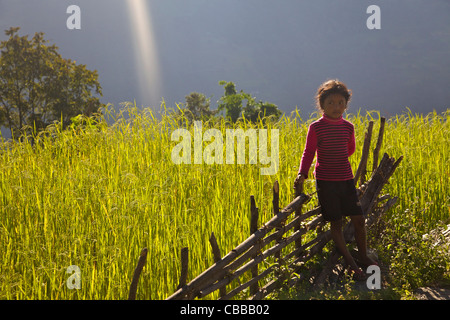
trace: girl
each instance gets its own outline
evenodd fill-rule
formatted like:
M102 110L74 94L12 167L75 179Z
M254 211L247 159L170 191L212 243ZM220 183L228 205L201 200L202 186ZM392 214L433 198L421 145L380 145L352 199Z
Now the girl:
M322 114L321 118L309 125L305 148L301 160L299 171L294 183L294 189L298 186L302 187L304 180L308 178L308 172L317 151L317 158L314 172L318 196L322 215L326 221L330 221L332 238L338 250L342 255L357 279L364 279L365 275L355 262L347 248L342 230L342 216L349 216L354 226L360 264L366 267L376 263L367 256L365 220L355 189L352 170L348 158L355 150L354 125L341 117L346 109L351 98L351 92L346 85L338 80L330 80L323 83L318 89L316 97L317 107Z

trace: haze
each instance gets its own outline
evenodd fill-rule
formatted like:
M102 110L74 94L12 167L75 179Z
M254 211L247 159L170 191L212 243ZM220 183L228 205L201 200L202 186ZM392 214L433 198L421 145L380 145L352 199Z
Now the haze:
M417 0L375 1L347 0L336 1L260 0L147 0L147 23L152 29L153 64L158 71L158 77L141 77L147 68L138 62L135 24L125 0L66 1L58 0L0 0L0 41L7 40L3 31L13 26L21 27L20 35L44 32L46 38L59 47L61 55L98 70L104 96L101 101L119 106L120 102L136 100L138 106L150 106L158 111L163 97L168 107L173 107L192 91L200 92L211 98L213 109L223 92L217 81L223 80L235 82L238 89L251 93L258 99L275 103L284 112L289 113L297 107L305 118L314 111L313 94L321 82L330 78L340 78L354 92L349 111L377 109L386 116L404 112L408 106L413 112L426 113L434 110L441 112L449 108L450 94L448 88L450 81L450 2ZM69 16L66 12L68 5L78 5L81 9L81 30L69 30L65 24ZM366 11L371 4L381 8L381 30L369 30L365 23L370 16Z

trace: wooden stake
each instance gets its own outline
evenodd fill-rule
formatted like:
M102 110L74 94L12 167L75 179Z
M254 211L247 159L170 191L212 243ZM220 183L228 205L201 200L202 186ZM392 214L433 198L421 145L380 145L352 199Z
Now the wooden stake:
M148 250L147 248L143 248L141 252L137 265L134 272L132 281L129 292L128 300L135 300L136 298L137 287L140 275L144 266L146 262Z
M272 204L273 202L273 214L276 215L279 211L279 185L278 181L276 181L274 182L273 191L273 199Z
M303 184L301 185L297 185L295 189L295 197L296 197L300 196L303 191ZM295 211L295 217L297 217L301 216L302 210L302 206L299 206ZM300 237L299 239L295 241L295 249L299 249L302 245L302 242ZM300 230L301 222L299 221L297 225L297 226L294 227L294 232ZM297 256L298 258L300 255L300 251Z
M250 230L250 234L251 234L255 233L258 229L258 209L256 206L255 200L253 195L251 195L250 198L251 206L250 211L251 209L251 215Z
M385 118L383 117L381 117L380 121L380 125L377 143L375 148L373 151L373 165L372 172L374 172L378 166L378 159L379 151L380 151L383 140L384 129L385 123Z
M251 206L251 217L250 230L250 234L251 234L255 233L258 229L258 220L259 216L258 209L256 206L255 200L253 195L252 194L250 198ZM252 295L256 293L259 289L259 285L257 281L250 286L250 291ZM258 264L251 269L251 273L253 279L254 278L258 276ZM259 249L258 247L255 253L252 257L253 259L257 256Z
M360 180L360 185L362 185L365 181L366 171L367 161L369 153L371 139L373 127L373 121L370 121L369 124L365 137L362 154L360 162L356 173L354 179L355 185L357 184L358 180L359 178Z
M221 254L220 249L217 243L217 241L215 237L214 232L212 232L209 241L210 242L212 249L214 258L214 262L216 263L221 260ZM219 289L220 298L226 295L226 287L223 287Z
M189 249L186 247L181 249L181 272L179 284L177 288L177 290L185 286L186 284L188 272L189 254Z
M276 181L274 182L273 191L273 202L272 200L273 206L273 214L276 215L278 214L279 210L279 186L278 181ZM275 259L278 261L280 258L281 254L282 253L278 252L275 255ZM279 242L282 237L282 235L280 235L276 240L277 243L280 243ZM282 227L282 225L280 225L276 228L278 229Z

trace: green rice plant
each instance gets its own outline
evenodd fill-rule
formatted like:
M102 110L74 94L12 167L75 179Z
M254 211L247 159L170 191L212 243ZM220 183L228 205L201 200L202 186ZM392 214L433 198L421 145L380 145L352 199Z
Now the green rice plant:
M136 263L142 248L148 247L148 258L139 281L137 299L164 299L176 289L179 280L181 247L188 247L190 260L188 279L192 279L214 262L208 240L211 232L215 233L221 252L225 254L249 236L250 195L254 195L260 212L259 223L269 220L272 214L272 187L275 180L280 182L280 208L288 204L294 196L292 187L306 139L308 125L316 116L303 121L296 112L275 122L265 118L255 124L244 120L235 124L219 119L203 122L203 129L216 128L225 136L226 128L263 128L279 130L279 171L271 176L260 175L261 164L174 164L171 159L172 150L177 143L171 140L171 133L182 125L193 133L193 126L164 109L160 116L149 110L130 105L117 112L109 108L96 118L77 118L73 125L64 130L57 123L36 137L25 137L18 141L2 141L0 155L0 299L126 299ZM387 120L383 151L394 157L405 156L388 187L388 192L401 197L399 203L389 216L407 219L418 232L425 230L425 225L449 219L449 127L447 114L413 115L409 113ZM356 125L357 151L350 159L355 171L358 164L368 120L380 114L370 113L365 115L346 115ZM66 282L70 276L65 270L74 264L81 270L81 289L69 289ZM306 193L315 192L314 180L310 179L305 183ZM307 206L306 210L316 205L315 197Z

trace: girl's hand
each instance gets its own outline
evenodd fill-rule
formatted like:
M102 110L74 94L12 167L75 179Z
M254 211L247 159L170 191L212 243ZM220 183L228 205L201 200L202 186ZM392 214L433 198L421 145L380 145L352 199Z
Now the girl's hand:
M303 192L303 183L305 179L305 178L302 174L298 174L296 178L295 179L293 188L295 189L293 190L299 190L299 192Z

